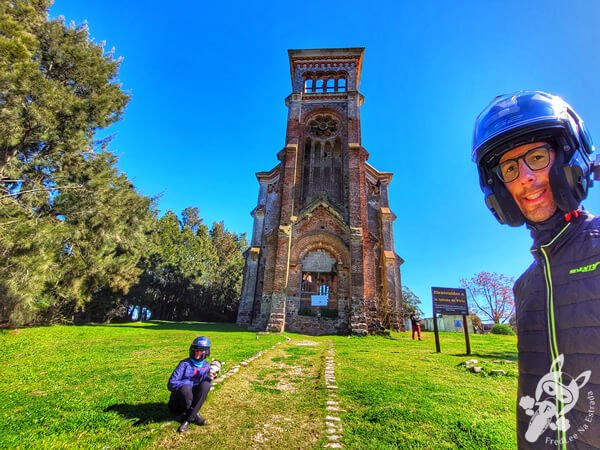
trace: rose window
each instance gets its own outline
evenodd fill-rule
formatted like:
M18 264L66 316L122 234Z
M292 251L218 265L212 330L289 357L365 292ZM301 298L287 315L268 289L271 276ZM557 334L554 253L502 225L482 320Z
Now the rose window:
M334 119L328 116L319 115L309 123L310 132L313 136L326 138L334 135L337 131L338 124Z

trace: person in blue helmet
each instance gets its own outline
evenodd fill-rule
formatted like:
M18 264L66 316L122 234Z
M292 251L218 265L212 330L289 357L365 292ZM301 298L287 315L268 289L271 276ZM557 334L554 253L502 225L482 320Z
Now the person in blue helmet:
M593 216L580 205L586 197L594 178L598 179L598 164L594 164L591 157L594 147L583 121L571 107L559 97L538 91L521 91L495 98L477 117L471 157L478 167L480 184L488 208L500 223L515 227L525 224L531 233L533 262L516 282L514 288L519 358L519 371L517 409L517 440L519 448L559 448L600 449L600 408L596 407L600 399L600 218Z
M199 414L200 409L206 399L212 384L212 377L209 363L205 360L210 354L211 341L203 335L194 339L189 349L189 358L180 361L170 377L167 385L170 392L169 409L174 414L182 414L181 424L178 429L179 432L186 432L191 424L206 425L207 421Z

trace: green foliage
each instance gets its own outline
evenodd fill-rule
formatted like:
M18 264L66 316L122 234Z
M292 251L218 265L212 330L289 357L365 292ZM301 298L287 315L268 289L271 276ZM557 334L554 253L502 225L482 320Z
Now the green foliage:
M198 209L189 207L183 211L181 223L174 213L170 211L157 221L152 235L149 251L141 261L142 275L127 297L127 304L151 310L152 318L162 320L205 320L234 321L237 315L244 263L243 252L247 246L244 235L237 235L226 230L222 222L215 223L209 231L198 214ZM135 311L135 307L130 307L130 314Z
M402 297L403 301L404 319L409 318L413 314L420 316L424 313L420 308L421 301L419 297L406 286L402 286Z
M116 157L105 149L109 141L95 141L95 131L110 125L120 118L128 98L116 81L119 62L101 46L91 41L86 26L68 26L61 20L47 21L48 0L7 1L0 4L0 179L0 293L6 301L0 302L0 321L16 325L36 321L72 321L92 300L100 298L109 303L127 291L141 273L137 265L145 244L145 236L151 224L151 200L138 195L126 177L116 169Z
M494 324L491 330L492 335L493 334L506 335L514 336L516 334L515 333L511 326L507 324Z
M237 311L246 238L227 231L222 223L215 223L210 230L203 224L196 207L184 209L182 222L171 212L157 220L152 200L139 195L125 175L116 169L117 159L107 148L111 139L95 140L95 132L119 120L128 101L116 79L120 61L89 38L87 26L67 26L63 20L47 20L48 0L0 2L0 207L0 322L11 324L105 321L125 317L139 306L151 310L155 318L233 320ZM121 300L130 291L126 305Z
M466 291L471 311L497 324L506 322L514 313L514 304L513 287L514 279L498 273L481 272L468 279L466 278L461 279L461 285Z

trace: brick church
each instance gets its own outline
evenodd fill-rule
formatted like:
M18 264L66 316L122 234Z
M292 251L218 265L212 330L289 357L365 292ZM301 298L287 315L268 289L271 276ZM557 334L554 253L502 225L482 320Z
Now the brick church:
M254 224L250 247L246 253L243 285L237 323L258 330L279 332L284 330L314 335L341 333L364 334L384 332L386 328L398 331L403 329L400 268L403 261L394 251L393 222L396 217L389 208L388 187L393 174L379 171L366 162L369 156L361 141L360 109L364 101L359 89L364 48L289 50L292 92L286 99L288 114L285 146L277 155L279 162L271 171L256 173L259 185L258 205L252 212Z

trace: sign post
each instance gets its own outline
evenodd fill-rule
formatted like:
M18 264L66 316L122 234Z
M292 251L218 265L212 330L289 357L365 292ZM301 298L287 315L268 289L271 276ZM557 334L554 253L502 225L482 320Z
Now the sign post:
M468 328L467 315L463 313L463 327L465 334L466 352L467 356L471 354L470 343L469 333Z
M471 354L468 328L467 323L468 308L465 289L448 288L438 287L432 287L433 312L434 316L434 327L436 343L436 351L440 352L439 340L437 322L437 314L455 315L460 314L463 316L463 327L465 334L466 351L467 355Z
M438 330L437 315L437 314L434 307L433 321L434 325L434 331L436 348L436 352L439 353L441 352L440 345Z

